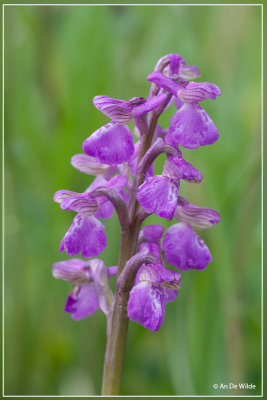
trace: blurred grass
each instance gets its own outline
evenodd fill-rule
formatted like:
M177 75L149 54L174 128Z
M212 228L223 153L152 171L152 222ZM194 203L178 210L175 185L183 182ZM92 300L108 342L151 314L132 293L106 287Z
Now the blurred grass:
M150 87L145 76L152 71L157 60L164 54L177 51L191 64L198 65L202 73L202 80L216 83L221 88L222 96L214 102L206 100L203 104L220 131L220 140L212 146L183 152L187 159L203 172L204 179L201 185L182 184L181 193L195 204L218 209L222 222L211 230L200 233L210 247L214 261L204 272L191 271L182 275L182 286L177 301L167 306L165 324L158 333L152 333L135 323L130 323L122 390L122 394L145 395L228 394L212 390L212 383L251 382L257 385L256 392L243 391L242 394L260 394L260 7L211 6L207 7L128 7L124 6L110 7L13 7L5 7L5 290L5 393L11 395L98 394L100 390L105 343L105 319L100 313L76 323L63 311L65 299L70 287L67 283L54 280L51 276L51 263L68 257L58 253L57 248L73 217L70 213L63 213L51 199L57 189L83 191L93 179L73 169L69 162L72 155L80 152L83 139L108 120L90 102L97 93L127 99L136 96L146 96ZM119 226L115 217L107 223L108 246L102 256L107 265L117 264L119 241ZM160 121L167 128L172 109ZM147 223L157 223L157 217L150 217ZM157 171L161 171L163 157L157 164Z

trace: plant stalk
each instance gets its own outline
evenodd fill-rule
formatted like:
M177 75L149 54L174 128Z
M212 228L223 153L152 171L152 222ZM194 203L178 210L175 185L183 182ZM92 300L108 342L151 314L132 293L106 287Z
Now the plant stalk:
M123 286L117 285L113 309L112 313L108 320L107 341L102 387L102 395L119 395L120 389L123 365L127 336L128 327L127 306L130 291L134 282L134 277L129 277L128 281ZM136 253L138 245L138 239L142 222L138 215L138 203L136 199L136 194L138 187L144 182L145 174L136 174L129 203L130 224L121 234L121 241L118 268L118 277L124 268L127 261ZM141 145L138 161L138 165L144 155L151 145L154 137L154 133L159 115L154 112L152 112L148 128L148 134L142 136Z

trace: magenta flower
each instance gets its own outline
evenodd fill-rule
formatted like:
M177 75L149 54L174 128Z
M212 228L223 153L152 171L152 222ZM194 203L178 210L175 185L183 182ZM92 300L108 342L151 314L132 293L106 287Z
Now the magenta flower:
M119 164L129 160L133 154L134 150L134 146L131 132L127 125L120 124L112 121L107 124L103 126L96 131L88 138L87 138L83 144L83 149L86 154L90 156L96 157L100 162L110 165L115 164Z
M190 225L185 223L179 223L169 227L164 236L163 243L163 248L166 260L171 265L183 271L186 271L190 269L194 269L203 270L212 260L212 258L208 248L202 239L195 233Z
M96 310L100 309L107 315L109 312L113 299L113 295L109 287L108 278L116 274L117 272L117 267L106 268L103 262L98 259L86 261L86 262L80 259L72 259L55 263L54 262L52 274L55 278L65 280L74 284L72 292L68 295L65 307L65 312L70 313L74 320L79 320L93 314Z
M149 213L154 213L163 218L170 220L173 218L177 205L178 195L181 178L190 182L199 183L202 179L202 175L200 171L195 168L189 163L184 160L179 152L178 156L174 157L170 155L164 165L163 174L148 178L139 188L137 192L137 199L142 208Z
M179 185L179 181L175 181L175 180L166 176L157 175L149 178L139 187L137 194L137 199L139 203L144 210L149 213L154 213L163 218L170 220L172 220L177 204Z
M141 267L136 278L135 284L130 292L130 295L127 308L128 312L128 317L132 320L138 322L146 328L152 331L157 331L163 323L165 314L165 309L167 302L175 300L180 286L180 275L177 271L172 271L159 264L154 265L150 264Z
M177 78L176 81L168 78L159 72L154 72L148 76L148 80L154 82L159 86L167 90L179 100L176 103L179 109L176 113L170 120L170 127L169 131L177 145L180 144L186 148L197 148L200 146L214 143L218 138L219 134L213 122L209 116L198 103L209 98L214 99L221 94L218 87L211 83L203 82L201 83L182 81Z
M105 249L107 242L106 236L104 231L105 227L98 219L93 216L88 217L82 214L78 214L74 219L69 229L63 238L60 245L59 251L61 252L65 250L69 256L73 256L79 254L81 251L81 255L85 258L95 257L99 255Z

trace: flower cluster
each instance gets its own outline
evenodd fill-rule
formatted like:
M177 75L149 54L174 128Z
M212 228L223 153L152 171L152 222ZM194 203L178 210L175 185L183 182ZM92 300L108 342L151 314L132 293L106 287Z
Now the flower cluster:
M180 271L187 271L191 269L203 270L213 259L207 246L194 230L206 229L218 223L220 218L218 212L212 209L199 207L190 203L180 195L180 181L184 180L191 183L201 183L202 173L183 158L181 147L192 149L214 143L218 138L218 132L209 115L199 104L202 100L213 99L220 95L220 89L213 83L188 81L200 77L199 69L195 66L189 66L179 54L169 54L160 59L154 70L146 79L152 83L148 98L136 97L127 101L115 99L104 95L94 97L93 105L112 120L94 132L85 140L82 146L84 153L73 156L70 164L83 173L96 176L93 182L83 193L61 190L55 193L54 200L60 204L61 209L76 212L73 222L61 241L59 250L73 257L80 253L85 260L75 258L65 261L58 262L53 265L53 277L72 282L74 288L67 299L65 311L70 313L73 319L78 320L87 316L99 309L109 317L113 313L114 297L109 285L109 277L118 274L116 294L123 280L128 279L128 297L127 312L130 319L138 322L152 331L158 330L164 319L166 304L176 298L181 282L181 273L169 268L168 264ZM111 217L115 208L121 225L122 235L119 266L107 268L101 260L97 258L104 250L107 244L105 225L101 221ZM170 221L175 217L176 223L167 229L165 234L163 225L142 225L146 217L153 213ZM173 103L178 109L170 120L169 129L165 130L158 125L158 118ZM153 169L154 160L163 152L167 156L161 175L155 175ZM132 232L131 246L123 241L126 232ZM127 123L135 121L135 142Z

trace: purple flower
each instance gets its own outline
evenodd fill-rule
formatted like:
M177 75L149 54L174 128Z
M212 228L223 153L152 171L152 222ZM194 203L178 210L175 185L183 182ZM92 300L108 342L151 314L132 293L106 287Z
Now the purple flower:
M84 141L83 145L83 149L86 154L90 156L96 157L100 162L110 165L115 164L119 164L129 160L133 154L134 150L133 138L130 129L125 125L121 124L111 121L111 122L103 126L96 131L88 138Z
M96 257L105 249L107 241L106 240L106 236L104 231L105 227L98 219L93 216L86 216L82 214L77 214L73 221L73 222L69 229L63 238L60 245L59 251L62 252L64 249L68 255L71 256L77 255L80 251L84 258Z
M170 127L169 131L173 136L176 143L181 145L186 148L197 148L204 145L212 144L218 139L219 135L217 129L214 124L212 120L209 116L201 106L197 104L184 103L183 105L170 120Z
M191 164L184 160L182 156L180 150L178 156L174 157L172 156L168 156L168 158L164 165L163 176L167 176L172 179L181 179L194 183L200 183L202 180L202 175L200 171L192 166Z
M79 320L93 314L96 310L101 309L107 316L110 311L113 299L113 296L109 286L108 278L117 273L117 267L106 268L103 261L97 259L93 260L85 261L78 259L72 259L55 263L54 262L52 273L55 278L64 280L74 283L73 290L68 296L65 307L65 312L71 313L72 318L75 320Z
M185 223L178 223L168 228L164 236L163 243L163 248L166 260L171 265L183 271L186 271L190 269L196 269L201 270L205 269L208 263L212 261L212 258L208 248L202 239L195 233L190 225Z
M186 148L197 148L200 146L214 143L218 138L219 135L217 129L209 116L198 103L199 102L209 98L214 99L220 95L220 90L216 85L206 82L197 83L170 79L159 72L154 72L148 76L148 80L152 81L172 94L178 99L176 102L179 109L176 113L170 120L170 126L169 131L172 135L176 145L180 144Z
M220 215L216 210L207 208L202 208L189 203L186 199L182 198L179 195L178 203L177 207L175 211L175 218L182 222L188 223L195 229L205 229L210 227L220 222Z
M67 313L70 313L73 320L79 320L93 314L99 307L95 291L93 285L88 283L83 285L77 286L74 289L68 296L66 302L65 309L63 310Z
M154 70L155 71L159 71L166 74L168 76L175 75L179 75L181 78L186 79L193 79L198 77L201 76L201 75L196 65L191 66L186 64L186 60L183 58L178 54L168 54L159 59Z
M139 203L144 210L149 213L153 213L153 212L163 218L170 220L172 220L177 204L179 186L179 182L166 176L157 175L146 179L144 183L139 187L137 194L137 199Z
M178 98L184 103L170 120L170 128L169 130L177 144L180 144L184 147L189 148L197 148L200 146L214 143L218 138L219 135L217 129L209 116L197 102L210 98L213 99L220 95L220 90L216 85L205 82L201 83L189 82L184 88L178 91Z
M158 175L148 178L139 188L137 192L137 199L142 208L149 213L153 213L153 212L163 218L170 220L173 218L175 210L177 206L178 194L180 183L180 179L184 179L190 182L199 183L202 179L202 173L183 159L180 151L178 150L179 154L176 157L168 155L168 158L164 165L164 168L162 176Z
M131 289L127 309L129 318L134 321L138 322L146 328L152 331L158 331L164 320L166 303L175 300L180 286L180 275L178 272L169 270L160 264L149 264L141 267L137 275L134 287Z

